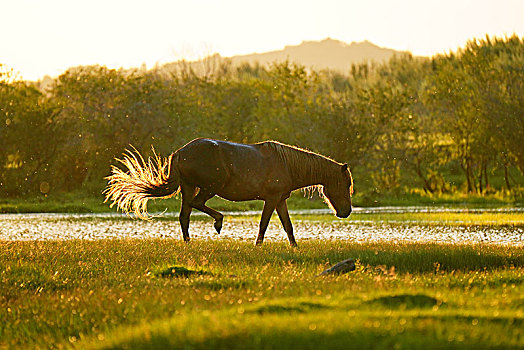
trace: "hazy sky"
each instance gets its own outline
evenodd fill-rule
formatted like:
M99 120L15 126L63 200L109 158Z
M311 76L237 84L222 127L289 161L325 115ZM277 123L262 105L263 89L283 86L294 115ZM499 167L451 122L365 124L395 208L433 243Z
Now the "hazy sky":
M524 35L524 0L321 0L317 1L297 0L268 0L260 1L238 0L142 0L0 0L0 62L20 73L24 79L37 79L46 74L56 76L71 66L97 64L113 67L137 67L144 63L149 67L182 58L193 59L217 52L223 56L278 50L287 45L296 45L305 40L321 40L328 37L348 42L368 40L380 46L401 50L407 50L417 55L433 55L462 47L469 39L488 35Z

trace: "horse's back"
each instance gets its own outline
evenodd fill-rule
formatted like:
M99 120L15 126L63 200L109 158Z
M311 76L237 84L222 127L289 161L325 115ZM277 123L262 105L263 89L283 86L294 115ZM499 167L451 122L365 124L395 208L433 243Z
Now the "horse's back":
M258 162L264 157L257 145L243 144L225 141L202 138L192 140L178 151L181 157L185 158L186 160L197 161L203 165L216 165L217 162L225 162L232 166L239 166L243 164L247 166Z
M241 144L218 140L206 139L195 139L177 151L179 155L179 169L184 178L190 183L195 186L206 189L230 200L245 200L263 197L269 179L272 179L282 173L275 161L273 155L263 143L255 144Z

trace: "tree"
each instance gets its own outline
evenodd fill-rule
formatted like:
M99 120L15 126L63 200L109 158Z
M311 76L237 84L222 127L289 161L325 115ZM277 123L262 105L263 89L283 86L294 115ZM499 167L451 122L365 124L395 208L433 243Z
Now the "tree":
M52 163L54 158L59 156L57 151L63 139L63 130L58 115L56 107L49 102L41 92L29 84L24 82L13 80L10 72L0 73L0 115L3 117L0 124L0 196L16 196L42 192L47 193L54 188L57 181L56 175L52 171Z

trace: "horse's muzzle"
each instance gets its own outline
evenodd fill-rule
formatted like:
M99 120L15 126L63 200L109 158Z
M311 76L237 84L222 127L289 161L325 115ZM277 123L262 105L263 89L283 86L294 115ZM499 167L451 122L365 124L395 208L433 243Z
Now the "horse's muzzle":
M342 211L336 212L336 216L339 218L345 218L349 217L350 213L351 215L352 210L350 207L347 211L343 211L342 213Z

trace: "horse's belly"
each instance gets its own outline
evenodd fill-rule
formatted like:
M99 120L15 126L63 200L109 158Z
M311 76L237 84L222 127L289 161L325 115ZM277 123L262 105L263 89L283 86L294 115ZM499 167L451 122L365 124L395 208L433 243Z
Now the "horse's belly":
M262 199L260 191L253 188L239 187L235 186L233 187L227 186L216 193L217 195L227 200L234 201L247 201L251 200Z
M269 178L260 178L256 177L248 178L244 177L240 179L234 180L231 179L224 187L217 191L217 195L225 199L233 201L244 201L261 199L262 200L289 192L289 187L286 181L283 181L276 176Z

